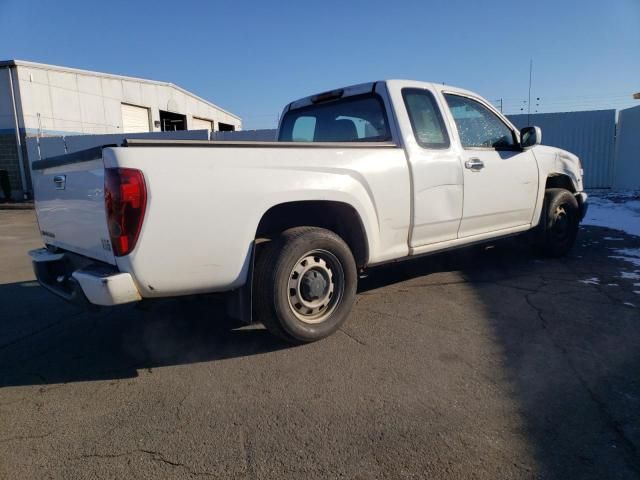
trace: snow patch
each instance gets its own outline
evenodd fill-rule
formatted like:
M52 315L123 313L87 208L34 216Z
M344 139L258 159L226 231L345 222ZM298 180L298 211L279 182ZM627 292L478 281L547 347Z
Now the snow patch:
M613 251L616 255L609 256L609 258L618 259L629 263L637 267L640 267L640 248L624 248L622 249L613 249Z
M600 281L598 277L593 277L583 280L579 280L580 283L591 285L600 285Z
M590 194L588 201L589 205L587 213L582 224L605 227L626 232L627 234L640 236L640 192L618 192L601 195L602 194Z
M623 238L611 237L603 237L604 240L609 241L621 241L625 240Z
M639 271L631 272L626 272L622 271L621 274L621 278L625 279L636 280L640 280L640 273L637 272Z
M628 262L635 266L640 267L640 259L638 258L629 257L625 256L613 255L615 256L609 256L608 258L616 259Z

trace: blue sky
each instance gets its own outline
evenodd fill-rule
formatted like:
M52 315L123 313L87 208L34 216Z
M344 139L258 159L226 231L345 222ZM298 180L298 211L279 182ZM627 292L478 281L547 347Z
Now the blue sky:
M492 1L341 1L180 1L64 1L0 0L0 59L16 58L167 81L171 81L243 117L245 129L274 127L281 107L291 99L344 85L386 78L406 78L448 83L474 90L491 100L503 98L506 113L518 113L527 95L530 57L534 61L533 98L541 97L539 112L634 106L631 93L640 91L640 0L541 0L536 2Z

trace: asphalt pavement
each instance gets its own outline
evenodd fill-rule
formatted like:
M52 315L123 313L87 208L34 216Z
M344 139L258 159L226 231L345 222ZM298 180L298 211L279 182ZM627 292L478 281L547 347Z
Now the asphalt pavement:
M503 241L488 249L473 248L373 269L360 283L358 299L347 325L325 341L294 348L274 340L261 326L240 327L226 317L220 301L214 298L166 300L142 309L128 306L92 313L67 304L36 285L26 251L41 246L33 211L0 211L0 479L176 478L303 479L541 478L622 479L640 477L640 268L627 253L640 247L640 238L598 227L583 227L571 256L553 260L536 257L520 240Z

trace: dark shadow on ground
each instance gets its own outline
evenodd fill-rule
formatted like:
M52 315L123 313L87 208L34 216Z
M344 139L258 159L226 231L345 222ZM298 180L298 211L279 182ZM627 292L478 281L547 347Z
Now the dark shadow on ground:
M137 376L137 370L173 365L212 361L259 354L290 347L271 336L262 326L243 327L227 316L223 299L219 297L184 298L155 301L143 306L126 306L102 309L95 313L86 311L65 302L46 291L34 281L0 285L0 387L129 378ZM444 254L372 270L372 275L360 282L360 291L404 281L413 276L424 276L434 272L452 268L452 254ZM463 251L455 254L461 265L471 265L475 260L473 253Z
M141 308L136 305L102 309L97 312L89 312L64 302L42 288L35 281L0 285L0 387L128 378L137 376L137 370L254 355L291 347L272 337L262 326L243 327L226 315L224 301L219 297L183 298L162 300L150 303ZM425 276L438 271L471 267L477 260L478 247L430 257L373 269L370 276L360 281L360 292L390 285L417 276Z
M137 370L166 366L218 360L260 354L287 347L259 327L244 328L226 315L223 301L214 297L164 300L147 305L144 309L132 306L125 306L102 310L96 313L86 312L59 300L33 282L0 285L0 307L4 313L0 319L0 387L10 386L128 378L137 376Z

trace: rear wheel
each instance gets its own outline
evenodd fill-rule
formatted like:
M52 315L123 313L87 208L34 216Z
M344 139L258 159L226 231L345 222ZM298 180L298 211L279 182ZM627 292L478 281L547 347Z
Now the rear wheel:
M537 230L536 246L546 255L552 257L559 257L567 254L574 245L577 235L580 217L579 206L577 201L573 194L567 190L559 188L546 189L544 203L540 223Z
M297 227L286 231L264 246L257 258L254 289L255 295L254 312L256 319L261 320L271 333L291 343L304 343L319 340L333 333L347 318L354 302L357 284L357 270L353 256L347 244L337 235L329 230L313 227Z

